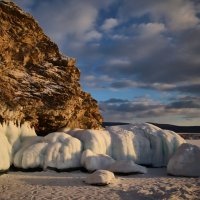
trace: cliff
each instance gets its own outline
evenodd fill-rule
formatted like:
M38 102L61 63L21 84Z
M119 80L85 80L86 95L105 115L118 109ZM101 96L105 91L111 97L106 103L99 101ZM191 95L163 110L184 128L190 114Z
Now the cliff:
M83 91L79 83L80 73L79 69L75 65L75 59L61 55L56 44L51 41L44 33L32 16L26 13L13 3L11 2L0 1L0 121L18 121L22 122L27 121L32 125L39 134L45 134L66 126L72 128L92 128L96 129L101 128L102 118L98 109L97 101L92 98L91 95Z

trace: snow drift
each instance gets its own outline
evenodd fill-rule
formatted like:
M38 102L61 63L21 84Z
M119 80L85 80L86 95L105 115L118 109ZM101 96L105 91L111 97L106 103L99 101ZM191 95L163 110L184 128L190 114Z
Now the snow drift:
M107 127L106 130L88 130L76 129L72 130L68 129L62 129L58 132L51 133L44 137L36 136L34 130L27 124L18 126L11 122L6 124L0 125L0 170L7 170L12 163L15 167L26 169L39 167L44 169L49 167L62 170L72 168L84 167L90 171L98 169L107 169L116 161L132 161L137 164L146 165L150 165L156 167L166 166L170 158L181 144L185 142L179 135L171 131L163 130L155 126L146 123L142 124L133 124Z

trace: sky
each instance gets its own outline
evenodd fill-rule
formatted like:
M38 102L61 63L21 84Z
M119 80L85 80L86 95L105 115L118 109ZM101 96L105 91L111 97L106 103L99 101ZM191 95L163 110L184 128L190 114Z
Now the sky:
M137 123L142 122L148 122L169 123L179 125L200 125L200 0L194 0L100 0L13 0L21 7L33 15L45 32L53 41L57 43L62 53L69 56L77 59L77 66L81 71L81 84L85 91L89 92L99 103L100 109L104 118L104 121Z

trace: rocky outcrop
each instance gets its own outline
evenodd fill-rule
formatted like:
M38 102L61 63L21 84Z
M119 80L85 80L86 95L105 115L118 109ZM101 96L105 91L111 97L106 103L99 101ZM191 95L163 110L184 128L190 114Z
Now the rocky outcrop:
M72 128L90 128L97 129L101 127L102 119L98 108L97 101L92 98L89 93L84 93L79 83L80 73L79 69L75 65L75 59L63 56L59 52L57 45L52 42L43 32L32 16L24 12L12 2L0 1L0 121L29 121L39 134L45 134L66 126Z

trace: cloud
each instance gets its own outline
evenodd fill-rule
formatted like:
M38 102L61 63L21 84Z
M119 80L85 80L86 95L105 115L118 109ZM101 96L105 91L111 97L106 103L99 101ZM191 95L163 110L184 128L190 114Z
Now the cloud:
M102 38L102 34L95 30L91 30L93 31L89 31L89 32L85 34L84 39L84 41L88 41L97 40Z
M139 33L140 36L143 37L151 37L155 35L159 34L165 31L166 29L165 30L165 25L162 23L149 23L145 24L144 23L140 24L135 26L135 27Z
M58 1L54 0L48 1L49 0L37 1L39 0L29 2L22 0L23 1L16 0L14 1L27 10L30 10L31 12L38 21L48 35L63 48L67 44L70 48L74 48L74 49L78 48L85 43L88 42L101 39L102 35L97 29L96 25L96 21L100 10L109 6L112 2L112 0L108 1L104 0L100 2L96 0L93 1L89 0L85 0L84 3L80 0L62 0Z
M102 30L106 31L110 31L111 30L119 24L118 20L114 18L108 18L110 19L106 19L101 27L102 29Z
M191 0L170 0L166 1L156 0L155 1L143 0L144 1L134 0L135 1L124 0L122 6L121 5L119 14L122 19L127 20L129 16L134 17L141 17L145 15L149 15L150 18L155 21L164 21L169 29L173 31L180 31L185 30L191 28L195 26L199 23L199 19L196 15L197 12L195 3Z
M50 0L36 1L14 0L21 5L30 10L35 17L48 34L58 43L62 51L67 54L77 58L78 62L78 66L82 72L82 84L90 89L95 88L106 90L118 90L138 88L171 93L191 94L200 95L199 89L200 85L199 79L200 75L200 58L199 54L200 50L200 44L199 40L200 30L199 18L200 8L200 4L198 0L171 0L165 1L157 0L153 1L145 0L141 1L137 0L122 0L120 3L112 0L85 0L84 3L80 0Z
M124 122L135 122L135 120L140 121L151 121L163 123L168 123L166 122L173 123L173 118L184 120L189 120L190 118L191 122L200 116L200 97L190 96L181 96L183 97L178 97L171 100L165 103L161 103L160 101L156 101L148 97L144 97L134 98L133 100L115 99L110 99L106 101L101 101L100 106L102 113L106 121L119 121L120 119Z

